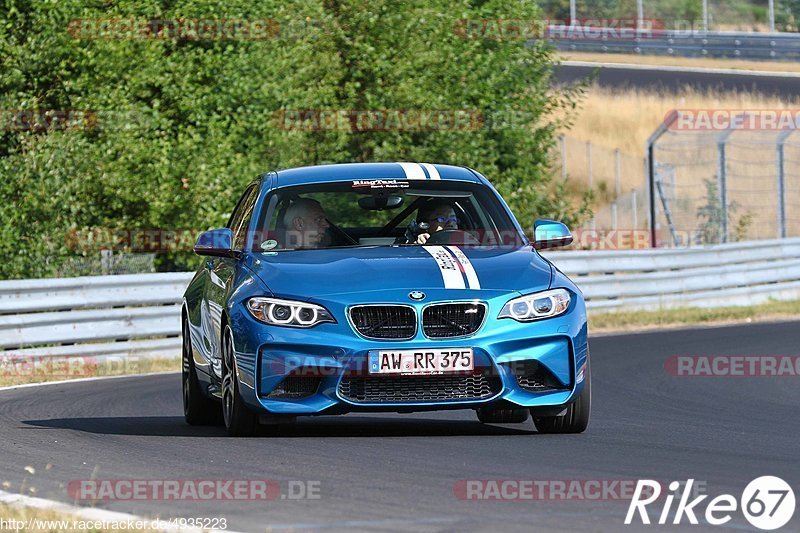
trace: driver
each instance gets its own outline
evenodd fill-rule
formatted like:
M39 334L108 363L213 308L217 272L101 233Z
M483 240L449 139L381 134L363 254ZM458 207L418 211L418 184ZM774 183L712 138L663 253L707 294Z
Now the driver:
M286 228L286 239L291 246L297 248L318 248L326 245L327 237L327 230L331 226L320 203L314 199L299 198L290 205L285 214L283 222Z
M426 202L418 211L418 222L425 222L429 224L429 228L428 232L423 233L418 236L415 242L417 244L424 244L430 239L431 234L445 230L457 230L459 221L451 204L443 200L431 199Z

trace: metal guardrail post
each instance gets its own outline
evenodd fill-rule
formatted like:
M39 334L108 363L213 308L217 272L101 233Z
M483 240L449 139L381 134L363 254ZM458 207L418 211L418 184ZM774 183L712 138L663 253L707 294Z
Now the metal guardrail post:
M768 0L768 14L770 31L774 33L775 31L775 17L774 0Z
M659 175L655 180L656 190L662 203L662 209L666 219L667 224L674 246L679 246L679 241L676 230L673 223L672 216L669 206L669 202L663 187L663 181Z
M611 204L612 231L613 229L615 232L618 228L618 208L616 200L614 200Z
M727 188L726 177L726 144L727 136L722 136L717 145L718 154L717 158L718 166L718 190L720 206L720 242L723 243L727 242L728 222Z
M588 177L588 184L590 190L593 186L593 170L592 151L592 147L591 142L587 141L586 146L587 169Z
M649 223L650 229L651 247L657 248L656 215L655 184L655 166L654 143L649 142L646 151L646 169L648 181L649 211ZM636 216L634 211L634 217Z
M644 17L643 0L637 0L637 22L636 26L637 32L643 28L644 22Z
M676 110L672 110L666 117L664 121L650 136L646 142L645 161L645 168L648 186L649 214L649 222L651 243L651 247L656 248L658 244L657 241L657 223L656 202L655 179L655 144L660 138L678 118L679 114Z
M791 129L780 133L776 141L777 178L778 206L777 204L778 226L778 238L787 238L786 221L785 184L785 160L784 149L786 140L795 130Z
M717 139L717 145L718 155L717 159L718 165L718 181L720 208L720 243L726 243L728 240L728 219L727 170L727 160L726 147L728 138L734 133L735 129L728 129L719 135ZM748 117L748 112L744 114Z

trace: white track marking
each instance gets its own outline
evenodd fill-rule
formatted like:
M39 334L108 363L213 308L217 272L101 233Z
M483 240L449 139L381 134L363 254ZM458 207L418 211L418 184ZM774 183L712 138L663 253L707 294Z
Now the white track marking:
M469 258L456 246L448 246L447 248L455 255L456 259L460 262L464 269L470 289L479 290L481 287L477 274Z
M436 262L442 276L445 289L466 289L464 278L456 261L450 253L441 246L422 246L433 258Z
M412 180L425 180L427 179L423 170L421 166L417 163L401 162L397 162L402 167L407 179Z
M421 163L421 166L425 168L429 175L431 180L441 180L440 174L433 164L427 163Z

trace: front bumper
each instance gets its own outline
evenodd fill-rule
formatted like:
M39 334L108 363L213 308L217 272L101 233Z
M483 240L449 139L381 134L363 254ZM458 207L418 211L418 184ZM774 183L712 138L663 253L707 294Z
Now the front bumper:
M583 389L583 369L588 355L585 306L579 295L575 295L569 310L561 316L531 323L520 323L510 319L495 319L506 297L496 302L489 301L487 320L474 336L456 339L428 339L420 334L408 341L368 340L358 336L346 320L335 324L323 324L308 330L266 326L243 314L232 322L249 321L234 328L237 363L241 388L246 403L258 413L282 415L310 415L352 412L405 412L472 408L488 406L527 408L564 406L572 402ZM377 377L366 372L368 355L371 350L407 349L473 348L476 370L473 374L426 376ZM327 303L326 307L340 317L346 310Z

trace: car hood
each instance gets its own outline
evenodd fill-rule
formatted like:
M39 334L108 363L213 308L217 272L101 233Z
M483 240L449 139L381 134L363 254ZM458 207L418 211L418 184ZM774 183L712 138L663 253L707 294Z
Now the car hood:
M398 246L394 247L371 247L255 253L248 257L248 265L276 296L305 300L313 298L376 291L431 291L453 293L453 297L467 296L471 291L512 292L528 293L548 289L551 279L551 266L529 246L511 249L495 249L448 246Z

